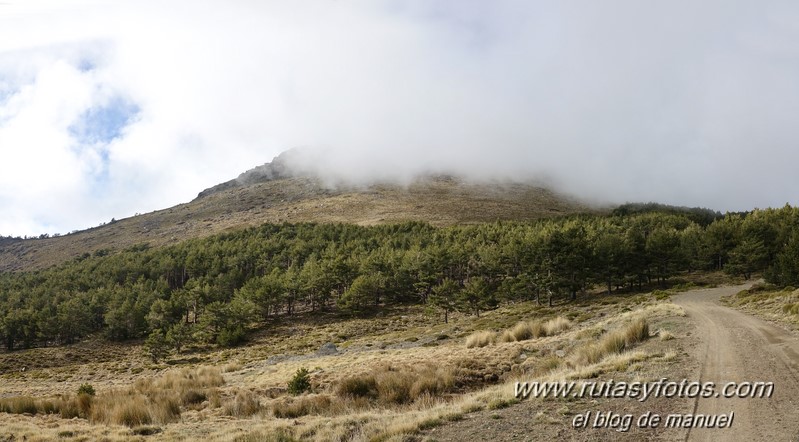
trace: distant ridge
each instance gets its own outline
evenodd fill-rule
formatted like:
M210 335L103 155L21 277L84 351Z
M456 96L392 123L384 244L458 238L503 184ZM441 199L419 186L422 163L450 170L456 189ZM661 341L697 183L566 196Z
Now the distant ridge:
M473 183L456 176L434 175L420 177L408 185L382 183L332 186L306 173L291 171L287 160L294 151L287 151L270 162L244 172L236 178L206 189L190 202L166 209L122 219L100 226L57 237L24 240L11 238L0 241L0 271L20 271L42 269L86 254L107 253L136 246L158 247L232 230L265 223L302 222L332 222L368 225L415 221L423 221L439 226L509 220L522 220L598 211L588 205L534 184L510 182Z

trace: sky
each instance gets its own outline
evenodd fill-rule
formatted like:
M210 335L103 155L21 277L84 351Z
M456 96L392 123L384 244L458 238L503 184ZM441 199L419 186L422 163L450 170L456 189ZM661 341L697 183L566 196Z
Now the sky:
M681 0L533 1L408 0L246 1L8 0L0 2L0 236L63 233L189 201L203 189L228 180L292 147L304 148L301 167L337 180L402 182L419 173L440 172L463 174L475 178L543 181L561 191L597 202L649 201L734 211L799 203L799 3L792 1Z

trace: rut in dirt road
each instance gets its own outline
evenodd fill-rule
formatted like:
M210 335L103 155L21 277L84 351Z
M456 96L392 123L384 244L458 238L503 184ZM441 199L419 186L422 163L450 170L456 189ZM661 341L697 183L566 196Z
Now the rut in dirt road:
M751 286L747 285L690 291L674 297L674 302L682 306L696 324L698 337L703 343L695 349L695 356L701 367L699 375L701 382L714 382L718 394L729 382L773 382L773 394L769 397L747 398L728 398L722 397L698 398L694 404L693 414L717 415L734 413L734 419L729 429L691 429L686 434L686 440L739 441L799 441L799 338L791 332L762 320L722 305L718 302L721 296L734 294ZM745 385L739 392L745 393Z

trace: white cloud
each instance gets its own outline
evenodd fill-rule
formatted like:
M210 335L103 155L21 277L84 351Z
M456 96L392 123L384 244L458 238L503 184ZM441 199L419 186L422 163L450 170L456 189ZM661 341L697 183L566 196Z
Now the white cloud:
M199 190L230 178L296 145L327 149L319 166L329 173L353 179L402 178L426 169L447 169L481 176L548 177L568 191L608 201L649 200L735 210L793 202L799 179L793 172L799 135L792 120L799 106L798 9L792 2L597 2L298 1L294 2L208 1L26 1L0 3L0 206L0 234L26 234L84 228L115 217L162 208L191 199ZM138 110L111 140L89 142L76 136L73 125L112 102L128 104Z

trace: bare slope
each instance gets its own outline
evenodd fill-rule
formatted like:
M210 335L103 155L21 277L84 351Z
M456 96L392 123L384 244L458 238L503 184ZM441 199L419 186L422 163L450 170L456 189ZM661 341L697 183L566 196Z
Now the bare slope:
M306 177L289 177L284 172L276 173L268 164L246 172L236 179L205 190L193 201L167 209L124 219L102 226L55 238L0 242L0 271L12 271L42 269L82 255L104 249L117 250L144 243L156 246L176 243L191 238L210 235L231 229L271 222L340 222L366 225L410 220L425 221L438 225L506 220L531 219L591 210L584 205L537 186L517 183L471 184L452 177L427 178L406 186L384 184L359 187L325 186L315 179Z

